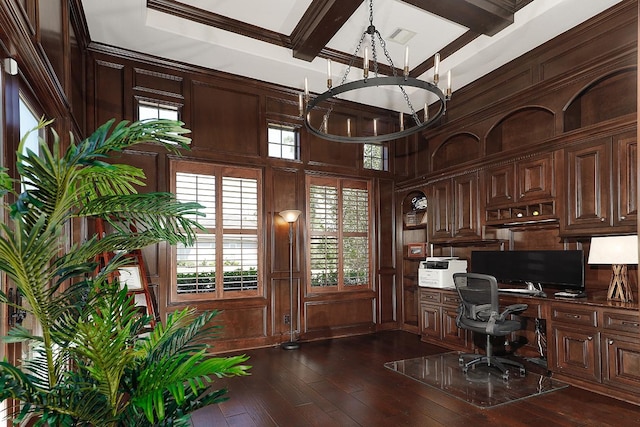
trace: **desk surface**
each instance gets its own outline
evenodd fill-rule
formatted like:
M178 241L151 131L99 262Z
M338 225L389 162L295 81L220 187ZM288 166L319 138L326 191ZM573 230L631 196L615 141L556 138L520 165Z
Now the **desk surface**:
M520 302L532 301L533 300L546 304L553 302L558 302L583 305L608 308L615 308L631 310L639 310L640 306L637 302L625 302L610 300L607 299L606 295L606 291L592 293L588 292L586 297L576 298L554 297L553 293L547 293L547 297L537 296L533 296L524 294L506 293L501 293L500 296L501 300L503 299L510 300L514 299Z

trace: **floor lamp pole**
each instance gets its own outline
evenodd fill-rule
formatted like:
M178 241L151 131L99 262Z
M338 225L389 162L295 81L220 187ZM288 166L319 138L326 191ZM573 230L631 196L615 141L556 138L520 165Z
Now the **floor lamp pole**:
M299 342L294 341L293 318L293 306L294 302L293 295L293 225L301 211L291 210L280 212L280 214L289 224L289 283L290 305L290 313L289 317L290 331L290 338L289 342L284 343L280 346L286 350L292 350L297 349L301 346Z

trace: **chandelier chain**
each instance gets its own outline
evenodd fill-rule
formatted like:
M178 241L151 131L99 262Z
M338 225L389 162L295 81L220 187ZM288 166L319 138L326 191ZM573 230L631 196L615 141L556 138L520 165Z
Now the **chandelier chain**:
M325 139L340 142L371 142L386 141L410 135L419 131L439 119L446 112L446 102L449 98L434 84L411 77L407 74L406 55L405 59L405 67L402 77L397 71L385 42L380 33L375 27L373 21L373 0L369 0L369 25L360 37L353 55L348 63L339 85L332 87L330 74L328 78L328 90L310 101L307 97L305 125L315 135ZM335 99L339 99L341 94L368 87L377 87L379 86L396 86L400 91L415 125L407 129L402 125L404 113L400 112L400 131L392 132L380 135L374 132L374 136L351 136L348 118L347 125L348 133L347 137L336 134L328 134L329 119L337 104L331 101ZM425 103L425 118L421 121L404 86L419 88L437 96L440 103L440 109L430 118L427 114L427 103ZM362 80L348 82L348 76L351 70L356 64L367 34L370 36L371 50L371 56L374 77L369 78L368 73L370 63L365 46L364 50L367 60L363 62L365 72ZM318 107L318 112L323 109L318 106L325 101L329 101L318 128L311 125L311 111ZM378 61L378 53L381 48L391 69L391 77L379 76L381 70Z

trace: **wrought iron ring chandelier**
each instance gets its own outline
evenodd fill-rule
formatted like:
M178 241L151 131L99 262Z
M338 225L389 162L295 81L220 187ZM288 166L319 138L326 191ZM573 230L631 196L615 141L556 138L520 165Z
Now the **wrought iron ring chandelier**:
M439 54L436 53L434 60L434 74L433 83L417 79L409 76L408 55L408 46L405 51L405 62L402 76L398 75L383 38L373 23L373 0L369 0L369 25L360 38L356 49L338 86L332 87L331 62L327 60L327 84L328 90L314 98L310 96L306 80L304 94L300 94L300 114L304 116L305 126L311 133L321 138L333 141L347 143L359 143L380 142L398 139L421 131L436 122L446 111L446 103L451 97L451 75L448 71L446 95L438 86L439 78L438 70L439 66ZM335 104L332 100L339 99L338 95L359 90L386 86L398 87L407 105L409 119L405 121L412 125L405 128L404 112L399 113L399 130L382 134L377 133L374 121L374 135L354 136L351 127L350 119L347 119L345 134L329 133L329 123ZM428 115L429 102L425 101L422 118L417 113L404 87L411 87L421 89L427 94L434 94L437 99L437 110L435 114ZM368 51L365 46L363 58L363 79L347 82L348 75L353 65L359 58L358 54L368 34L370 38L374 77L369 78L369 66ZM376 40L382 49L392 72L392 76L380 76L377 58ZM312 122L313 118L317 118L316 126Z

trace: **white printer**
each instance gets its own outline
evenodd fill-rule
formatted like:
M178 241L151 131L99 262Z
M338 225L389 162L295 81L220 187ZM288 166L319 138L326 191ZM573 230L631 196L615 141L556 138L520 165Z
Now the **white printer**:
M425 261L421 261L418 271L418 285L422 287L447 288L454 288L453 275L454 273L467 271L467 261L458 259L458 257L427 257Z

